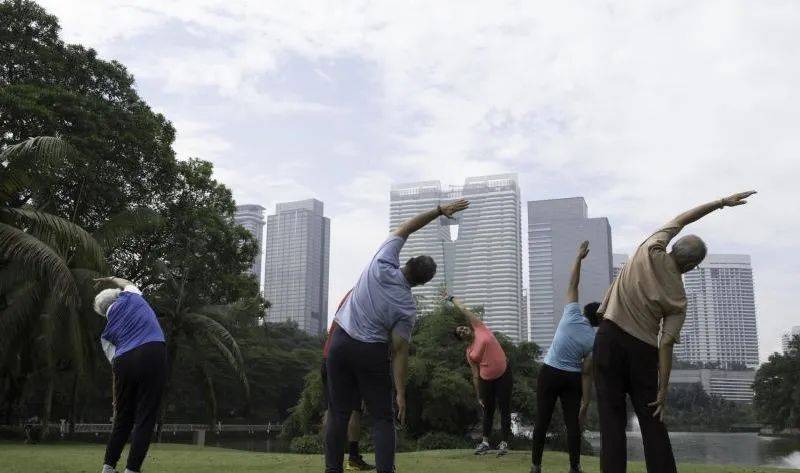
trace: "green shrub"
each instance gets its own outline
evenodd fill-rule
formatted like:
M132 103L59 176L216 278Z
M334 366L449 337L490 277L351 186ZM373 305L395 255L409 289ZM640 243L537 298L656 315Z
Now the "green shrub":
M291 452L301 454L319 454L323 453L323 446L322 441L319 435L302 435L304 436L297 437L291 440L290 447Z

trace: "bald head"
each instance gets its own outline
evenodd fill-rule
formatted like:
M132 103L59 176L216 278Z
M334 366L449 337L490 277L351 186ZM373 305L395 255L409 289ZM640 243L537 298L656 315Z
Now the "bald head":
M707 251L706 245L701 238L695 235L688 235L681 238L675 242L670 253L676 262L680 271L685 273L693 269L702 262L706 255Z

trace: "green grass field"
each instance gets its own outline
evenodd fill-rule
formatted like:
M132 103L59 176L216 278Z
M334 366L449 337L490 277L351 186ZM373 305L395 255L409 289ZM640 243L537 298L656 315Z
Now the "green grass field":
M203 448L186 445L156 444L151 449L143 469L147 473L178 473L182 472L201 473L242 472L319 473L323 471L321 456L282 454L265 454L207 447ZM9 443L0 443L0 470L4 473L67 473L99 473L102 465L104 447L100 445L65 443L38 445L25 445ZM529 452L516 451L503 458L492 456L476 457L469 451L435 451L400 454L398 458L398 472L467 473L528 473L530 460ZM694 465L679 465L680 473L761 473L793 470L745 467ZM564 473L569 469L566 454L545 452L544 465L545 472ZM599 471L597 458L584 457L583 468L587 473ZM646 472L642 463L631 463L628 469L630 473ZM123 467L126 451L121 462Z

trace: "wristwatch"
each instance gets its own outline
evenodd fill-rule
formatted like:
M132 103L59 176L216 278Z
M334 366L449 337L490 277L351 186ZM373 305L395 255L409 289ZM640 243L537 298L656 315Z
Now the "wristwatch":
M453 295L449 295L446 300L452 303L454 299L454 296Z

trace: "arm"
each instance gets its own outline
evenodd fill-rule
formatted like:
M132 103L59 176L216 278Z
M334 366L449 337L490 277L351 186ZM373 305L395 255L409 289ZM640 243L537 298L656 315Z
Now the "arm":
M469 204L467 200L462 199L446 204L437 206L437 208L421 213L403 223L394 231L394 235L406 238L412 234L425 226L441 215L443 215L449 218L455 213L468 208Z
M578 302L579 298L579 293L578 289L580 280L581 265L582 261L589 253L589 241L583 241L579 247L577 256L573 265L572 271L569 284L566 295L566 302L571 303Z
M674 218L673 222L682 227L692 223L714 211L729 206L737 206L747 203L746 198L756 193L756 191L748 191L731 195L731 196L701 205L685 212Z
M93 279L96 288L103 284L107 284L120 289L123 289L128 286L135 286L131 281L121 278L110 276L112 277L108 277L98 278Z
M592 378L592 357L590 353L583 361L582 366L582 398L579 416L581 426L585 425L586 417L591 400Z
M479 373L479 369L477 365L468 359L471 370L472 376L472 380L473 384L479 404L483 407L483 401L480 396Z
M405 425L406 415L405 392L406 387L409 353L409 342L395 331L392 331L392 359L393 371L398 409L397 417L401 425Z
M472 326L483 323L479 317L466 307L462 303L461 301L452 296L451 295L448 299L452 302L457 311L464 315Z
M659 381L657 399L647 406L656 408L652 417L657 417L663 422L666 410L666 401L668 389L672 366L672 359L675 340L671 335L664 335L659 345L659 361L658 365Z

